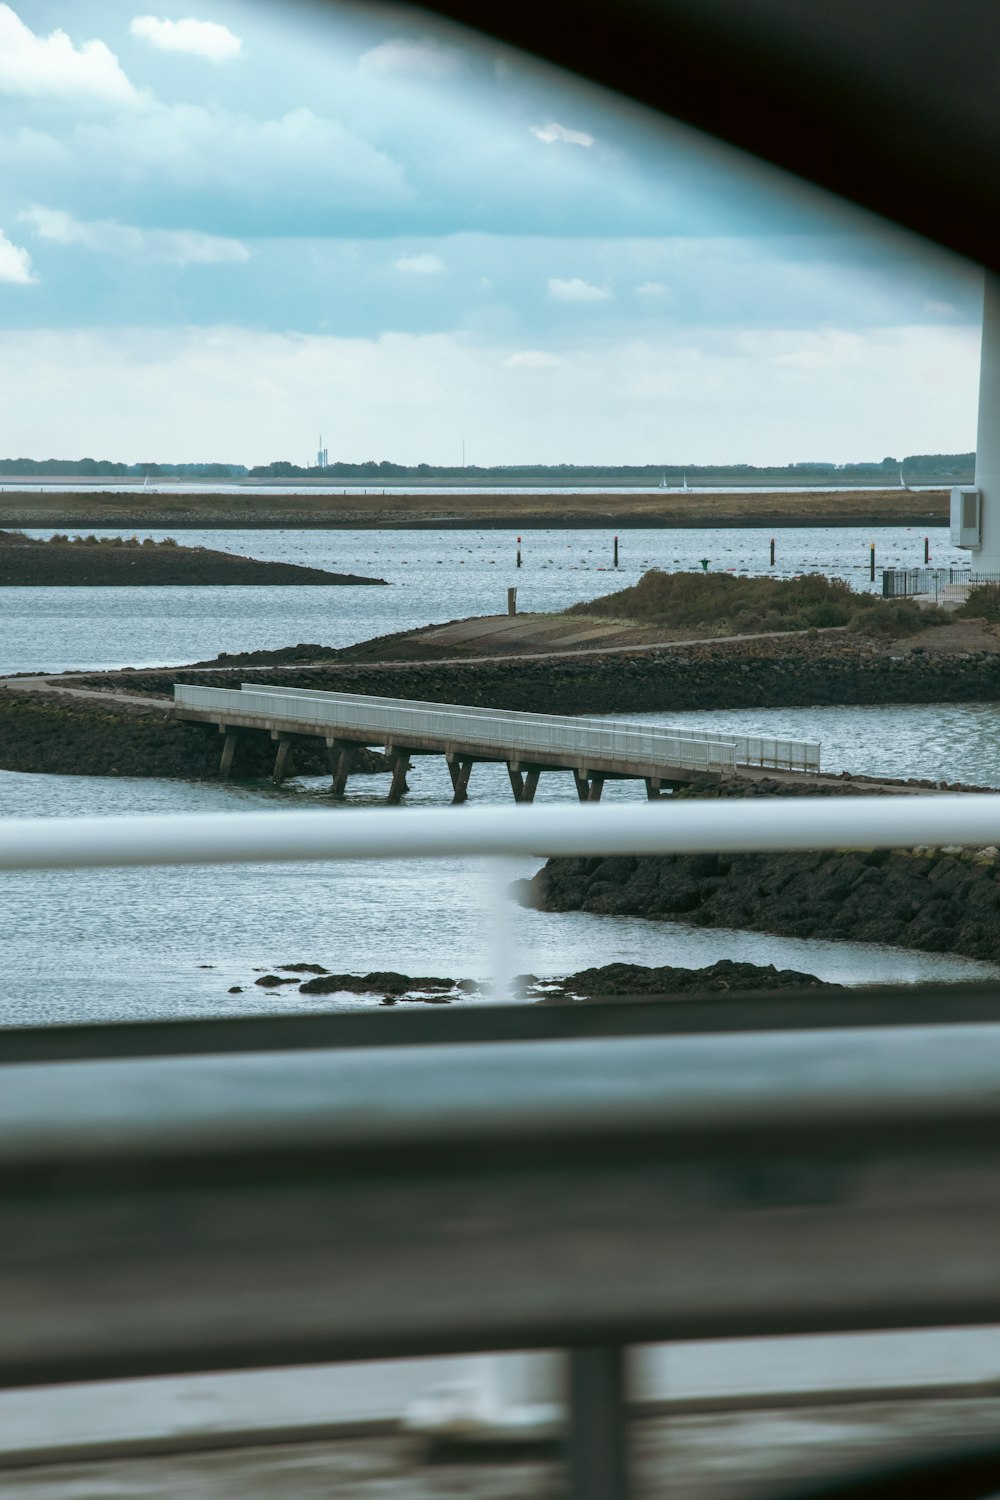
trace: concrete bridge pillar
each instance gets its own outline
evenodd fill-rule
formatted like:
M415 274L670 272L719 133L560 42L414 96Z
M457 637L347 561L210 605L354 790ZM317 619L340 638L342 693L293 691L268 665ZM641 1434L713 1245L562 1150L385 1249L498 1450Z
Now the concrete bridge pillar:
M289 764L292 750L292 736L285 734L274 735L277 740L278 746L272 774L272 780L275 785L280 785L285 778L290 774Z
M447 762L453 787L453 804L463 804L467 798L467 791L474 760L468 757L450 756Z
M392 780L387 800L390 805L398 805L408 788L406 774L410 767L409 750L394 747L392 753Z
M234 729L228 728L224 725L220 725L220 731L225 735L220 761L219 774L222 779L228 779L231 774L238 738L238 732Z
M334 739L327 742L328 757L332 775L331 795L338 799L343 799L346 789L347 779L353 767L357 746L352 743Z

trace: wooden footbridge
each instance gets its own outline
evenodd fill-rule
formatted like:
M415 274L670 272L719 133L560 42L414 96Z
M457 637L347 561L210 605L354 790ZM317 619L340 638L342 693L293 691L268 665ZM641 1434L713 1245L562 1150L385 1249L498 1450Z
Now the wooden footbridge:
M388 802L397 804L406 790L406 772L414 756L443 754L449 769L456 804L465 801L471 773L476 762L505 763L516 802L532 802L542 771L571 772L580 801L599 801L607 779L642 779L650 799L693 781L735 774L742 768L762 768L799 775L819 772L820 746L813 742L685 730L604 718L548 715L247 683L236 689L176 684L173 716L188 721L214 723L224 736L219 774L229 776L241 732L268 731L276 745L273 779L278 784L289 774L292 745L301 735L324 739L329 756L333 795L342 797L358 750L371 747L383 748L393 764Z

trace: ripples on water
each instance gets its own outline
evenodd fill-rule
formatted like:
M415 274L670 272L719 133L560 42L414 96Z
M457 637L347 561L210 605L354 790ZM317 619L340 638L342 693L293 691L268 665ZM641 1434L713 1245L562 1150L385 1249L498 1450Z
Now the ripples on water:
M486 978L492 961L488 885L459 860L413 863L46 873L2 877L0 955L6 980L0 1020L6 1024L365 1007L376 1001L268 994L253 987L254 970L305 959L346 971L379 968ZM311 640L337 644L437 620L500 609L508 582L517 582L523 608L551 609L625 585L648 565L691 566L701 556L763 572L768 539L761 532L625 532L619 575L596 571L609 549L610 533L525 533L525 569L513 571L513 538L500 533L185 533L184 540L259 556L379 574L392 580L391 589L13 589L0 592L0 671L184 661L234 650ZM725 958L796 968L845 983L970 977L1000 972L1000 967L957 958L610 917L517 910L512 914L516 968L546 976L613 961L700 966ZM821 708L647 716L654 722L763 730L823 741L825 767L1000 784L997 705L974 704L907 708ZM21 816L234 810L324 803L325 780L309 779L276 789L136 780L0 774L0 816ZM866 560L869 532L780 532L779 556L791 570L815 567L834 572L853 553ZM410 802L438 806L451 798L444 762L420 758L410 778ZM479 766L474 770L469 800L506 801L510 794L502 768ZM915 532L885 532L883 561L915 561L923 539ZM369 804L385 797L386 778L352 778L350 800ZM569 777L542 778L539 800L575 800ZM608 784L607 799L637 797L635 786ZM233 983L248 986L238 997L225 993Z

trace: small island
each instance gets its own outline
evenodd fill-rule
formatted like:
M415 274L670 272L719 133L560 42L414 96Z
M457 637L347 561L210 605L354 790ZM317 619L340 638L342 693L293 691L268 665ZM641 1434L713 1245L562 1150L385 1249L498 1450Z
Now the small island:
M17 531L0 531L0 586L154 586L285 585L312 586L385 585L385 580L287 563L258 560L200 547L182 546L171 537L158 542L150 538L53 535L49 540L37 540Z

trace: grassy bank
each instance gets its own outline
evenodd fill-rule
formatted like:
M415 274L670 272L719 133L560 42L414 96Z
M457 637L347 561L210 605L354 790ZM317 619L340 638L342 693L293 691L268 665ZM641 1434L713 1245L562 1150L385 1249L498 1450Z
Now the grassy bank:
M726 573L666 573L655 569L646 573L636 584L596 600L569 607L568 615L609 619L704 637L844 627L869 637L896 639L948 621L948 614L935 608L922 609L911 600L885 601L872 594L855 592L846 582L814 573L790 579L738 576Z

